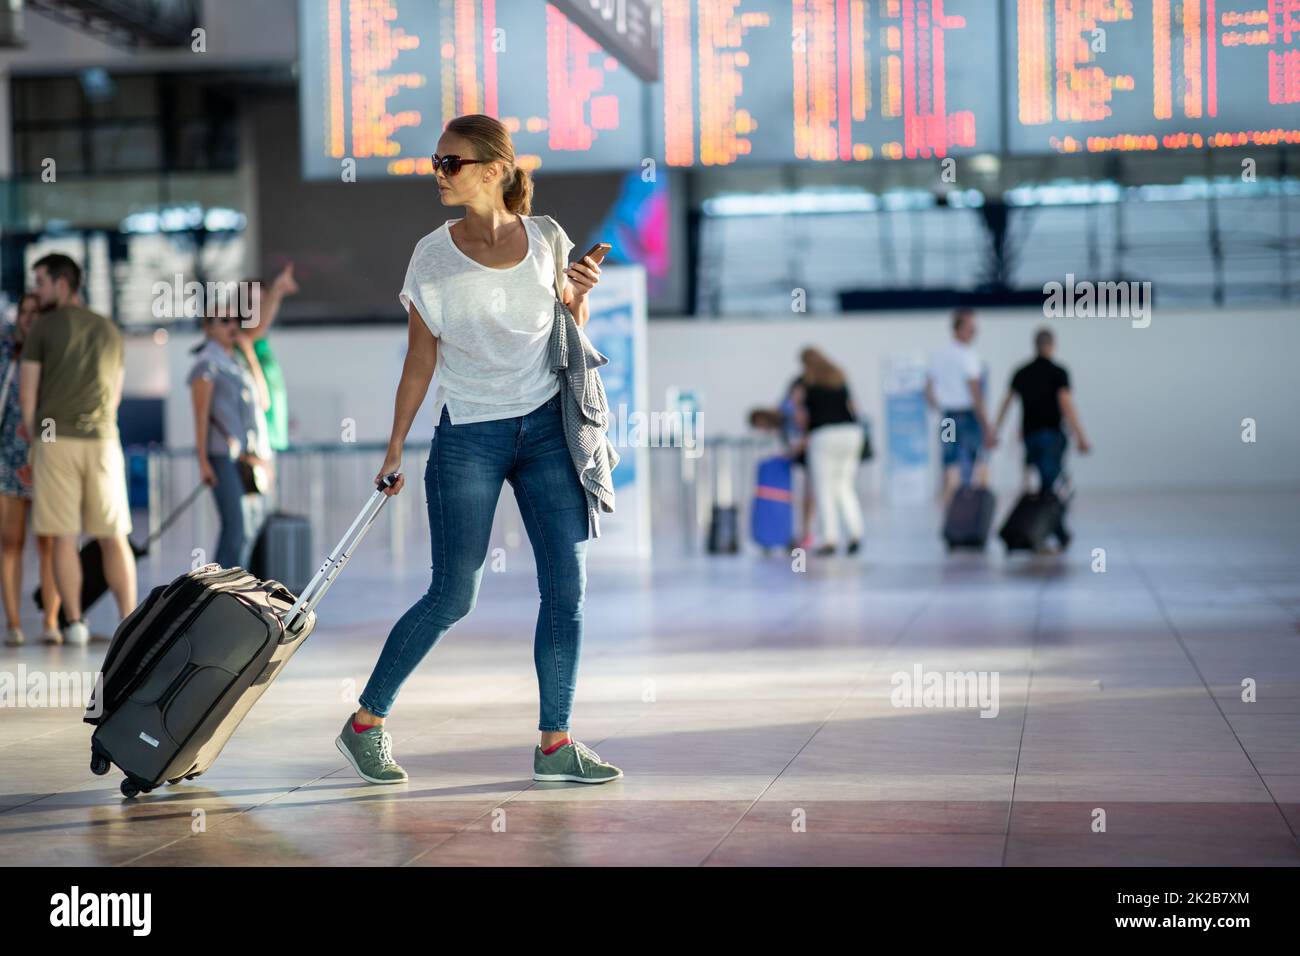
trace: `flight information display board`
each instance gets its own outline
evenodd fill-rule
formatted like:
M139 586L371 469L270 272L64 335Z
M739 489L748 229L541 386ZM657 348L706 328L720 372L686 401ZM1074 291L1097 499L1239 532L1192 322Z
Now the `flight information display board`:
M541 170L635 169L649 156L673 166L923 158L1001 149L999 12L994 0L554 0L300 0L300 73L304 169L309 178L338 178L343 161L354 159L359 178L432 174L431 155L445 121L463 113L483 112L500 117L511 131L522 164Z
M535 170L631 170L650 157L674 167L937 158L971 152L1026 154L1197 149L1206 147L1300 145L1300 0L516 0L299 0L304 175L334 179L351 159L360 178L432 174L431 156L444 123L460 114L482 112L499 117L511 131L521 164Z
M1004 18L1013 43L1007 61L1011 101L1008 134L1009 152L1026 154L1197 149L1208 147L1300 144L1300 0L1003 0Z
M935 157L1001 149L999 18L994 0L662 0L664 71L658 95L653 138L670 166L723 165L741 162L854 161Z
M520 165L535 170L628 169L647 154L644 81L556 6L537 0L299 0L300 99L304 177L340 179L346 160L354 160L358 179L432 174L432 154L446 122L459 115L483 112L501 119L511 133ZM649 35L643 11L609 25L623 49Z
M661 56L660 45L660 0L550 0L558 9L588 32L605 48L614 54L639 77L646 82L657 82L660 77Z

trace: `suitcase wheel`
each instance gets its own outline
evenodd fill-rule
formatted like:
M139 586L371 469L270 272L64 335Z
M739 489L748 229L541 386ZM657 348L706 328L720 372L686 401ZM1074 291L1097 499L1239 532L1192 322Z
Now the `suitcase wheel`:
M111 762L105 757L97 753L93 753L91 758L90 767L91 771L96 775L105 775L111 768Z
M129 799L137 796L142 790L129 779L124 779L120 785L120 790L123 796Z

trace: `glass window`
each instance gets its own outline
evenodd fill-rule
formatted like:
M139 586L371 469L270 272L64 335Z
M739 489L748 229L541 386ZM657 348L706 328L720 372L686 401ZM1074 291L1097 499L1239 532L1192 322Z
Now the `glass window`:
M160 131L156 125L136 123L95 127L90 131L89 138L95 172L101 173L152 170L160 169L162 161Z

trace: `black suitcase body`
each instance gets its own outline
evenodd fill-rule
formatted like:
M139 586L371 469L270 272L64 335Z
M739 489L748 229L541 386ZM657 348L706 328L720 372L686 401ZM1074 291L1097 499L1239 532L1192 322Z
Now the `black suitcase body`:
M250 557L250 571L258 578L278 580L296 594L304 589L317 567L317 563L312 543L311 525L307 517L281 512L276 512L267 517L259 533Z
M955 491L945 516L943 536L949 548L972 548L981 549L985 547L994 516L995 498L990 489L963 485Z
M1065 504L1052 492L1034 494L1030 493L1022 495L1001 528L1000 535L1009 551L1022 550L1038 550L1057 529L1064 515Z
M147 792L165 783L199 775L210 767L239 723L268 687L271 680L311 632L316 618L309 613L302 627L289 631L285 622L296 597L276 581L263 582L244 570L209 564L155 589L121 625L108 655L87 722L97 725L92 737L92 769L107 770L106 762L116 763L126 774L122 792Z
M127 797L201 774L212 765L239 724L315 627L314 609L375 520L387 497L378 489L297 598L281 582L258 578L244 569L208 564L157 588L118 627L101 672L85 721L96 726L91 738L91 771L105 775L114 763L126 773L120 789ZM394 474L384 480L390 487L398 478Z
M739 552L739 515L737 507L733 505L725 506L715 505L712 510L707 543L707 551L711 554L734 554Z

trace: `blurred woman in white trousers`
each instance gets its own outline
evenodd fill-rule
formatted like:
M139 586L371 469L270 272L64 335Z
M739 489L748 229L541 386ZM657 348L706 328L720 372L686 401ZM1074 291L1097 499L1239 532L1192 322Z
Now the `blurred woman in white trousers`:
M865 433L857 418L843 372L823 354L814 348L805 348L800 356L804 371L795 395L801 425L807 435L808 466L813 487L820 540L817 555L835 554L840 538L841 523L847 538L847 552L852 555L859 550L863 533L863 517L856 490L856 475L862 457Z

